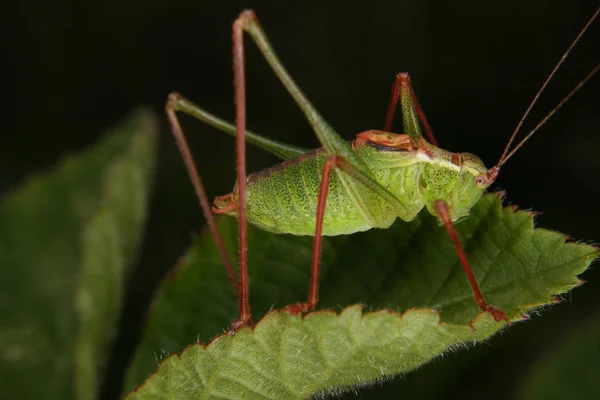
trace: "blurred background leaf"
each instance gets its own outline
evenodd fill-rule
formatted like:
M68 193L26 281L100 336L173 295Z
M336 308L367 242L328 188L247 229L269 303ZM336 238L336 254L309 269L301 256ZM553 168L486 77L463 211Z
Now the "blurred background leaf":
M598 397L600 390L600 381L597 376L600 369L600 315L596 314L572 326L570 331L561 338L555 338L554 346L549 346L549 350L541 356L523 378L521 387L517 390L515 398L522 399L562 399L570 397L574 391L581 399L592 399Z
M0 45L3 51L1 87L10 99L2 110L3 126L0 135L0 191L9 190L28 174L54 164L60 155L92 143L104 127L114 124L135 104L144 103L162 111L168 92L177 90L217 115L233 120L231 49L231 23L243 8L254 8L280 57L311 100L332 125L348 140L361 130L382 128L393 78L397 72L409 71L420 101L443 149L476 153L488 166L496 162L508 137L538 87L598 4L596 0L506 1L482 6L480 1L345 1L313 2L231 1L225 2L136 0L99 2L60 0L50 3L7 0L0 3ZM591 241L600 239L599 180L592 178L599 172L600 80L596 77L504 168L496 186L507 190L507 202L544 212L537 220L540 226L565 232L577 239ZM534 323L518 325L474 351L452 353L398 380L397 388L407 395L434 398L477 398L483 388L489 398L508 398L537 360L578 321L600 311L600 271L594 267L583 277L589 282L565 298L570 304L558 305ZM173 140L164 129L155 191L143 254L128 289L125 313L103 396L116 399L121 390L122 373L137 344L149 299L163 277L188 246L204 222ZM248 46L248 123L256 132L309 148L318 145L303 117L252 45ZM187 118L183 123L197 159L210 196L229 192L235 180L233 140ZM598 61L599 26L591 28L532 113L529 128L563 97ZM256 149L249 148L249 171L271 166L277 160ZM381 390L382 399L395 396L389 387ZM374 398L374 390L362 395Z
M2 395L7 398L95 399L100 381L99 372L106 363L120 316L124 289L142 236L154 166L156 130L155 117L147 111L139 111L107 133L97 145L81 154L67 157L52 170L37 174L5 196L0 203L0 339L0 376Z

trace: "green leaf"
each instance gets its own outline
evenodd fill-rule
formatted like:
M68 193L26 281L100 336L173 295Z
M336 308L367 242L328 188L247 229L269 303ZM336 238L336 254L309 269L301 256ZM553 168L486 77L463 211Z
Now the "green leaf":
M42 398L46 399L95 398L98 381L98 371L105 361L120 313L123 290L142 235L153 171L156 130L154 116L145 110L132 115L117 127L108 131L96 146L78 155L67 157L52 170L35 175L4 197L0 205L0 341L0 377L3 398Z
M300 318L276 311L269 314L254 328L241 331L234 336L222 335L206 346L194 342L207 341L223 331L236 316L236 301L211 237L207 235L201 237L159 292L151 311L143 338L127 377L128 390L138 385L157 367L156 354L178 352L190 345L180 356L170 356L131 398L177 397L264 398L306 398L317 393L335 394L355 386L368 385L416 368L447 350L485 339L503 327L477 308L470 287L444 228L429 214L423 213L411 223L399 221L388 229L326 239L324 246L320 309L340 309L354 303L368 304L367 311L355 306L343 309L341 313L318 311ZM577 277L599 253L595 247L567 242L562 234L534 228L532 213L502 207L499 195L485 195L457 228L475 275L488 302L501 308L516 322L535 307L556 302L555 295L564 293L580 283ZM251 228L249 248L253 316L262 316L272 308L306 300L313 239L273 234ZM237 241L235 219L222 219L219 223L230 253L234 255Z

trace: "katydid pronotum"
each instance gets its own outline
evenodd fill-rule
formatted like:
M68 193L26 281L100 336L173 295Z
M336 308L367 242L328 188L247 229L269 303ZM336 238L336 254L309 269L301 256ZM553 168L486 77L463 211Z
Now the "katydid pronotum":
M232 325L233 331L252 324L248 291L247 221L271 232L315 236L309 296L306 302L285 306L284 311L296 314L314 309L318 302L318 283L322 236L348 234L373 228L387 228L398 218L409 222L424 208L439 219L449 234L472 289L477 304L482 310L491 314L496 321L510 322L504 312L487 303L472 272L452 222L466 216L483 193L497 178L501 168L530 137L600 69L599 64L518 144L510 148L523 122L540 95L568 54L599 13L599 8L569 47L534 98L510 138L500 159L494 167L487 169L479 158L469 153L454 153L440 149L412 88L408 73L398 74L393 85L384 131L372 130L359 133L352 142L345 141L327 123L307 99L280 62L252 10L243 11L233 25L233 53L236 119L235 126L212 115L175 92L170 95L165 109L175 138L201 206L233 285L238 288L239 317ZM243 33L249 34L276 75L303 112L323 147L310 151L269 139L246 130L246 105ZM206 193L175 112L183 112L236 137L237 161L237 181L232 193L215 198L212 209L213 213L237 216L239 221L239 281L225 249ZM246 174L245 147L246 140L286 161L273 167L250 175ZM402 112L404 134L395 134L390 132L398 101ZM425 131L428 141L423 137L421 128Z

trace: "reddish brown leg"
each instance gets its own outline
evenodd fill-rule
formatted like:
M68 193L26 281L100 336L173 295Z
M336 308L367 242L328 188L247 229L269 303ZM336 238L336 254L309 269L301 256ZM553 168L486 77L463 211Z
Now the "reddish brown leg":
M340 167L344 164L345 160L339 156L333 154L327 158L323 168L322 177L319 189L316 222L315 236L314 240L312 266L308 300L307 302L286 306L284 310L294 315L303 312L307 312L312 310L316 307L318 300L320 262L322 246L322 228L328 193L331 173L332 169Z
M231 324L234 331L252 324L249 295L247 251L247 228L246 205L246 154L245 150L246 116L245 73L243 34L244 27L249 26L248 13L242 13L233 25L233 57L236 118L236 141L237 163L237 173L239 208L239 273L240 277L239 286L239 318Z
M408 90L413 102L414 107L422 124L430 143L437 146L437 142L430 126L412 88L409 75L406 73L399 73L396 77L392 89L391 96L386 118L385 131L391 132L391 129L399 97L402 95L402 91Z
M180 152L199 201L203 214L208 224L210 230L214 238L224 265L235 292L238 293L237 280L236 274L229 258L226 252L221 235L218 229L214 216L211 211L211 206L207 196L206 192L184 134L176 114L181 96L177 93L170 93L165 109L177 146Z
M435 207L438 215L441 219L448 232L449 235L454 243L457 254L470 283L478 306L484 311L492 315L495 321L499 321L504 320L510 324L510 322L504 312L486 303L477 283L469 264L463 249L460 243L455 229L451 220L447 204L442 200L436 200Z

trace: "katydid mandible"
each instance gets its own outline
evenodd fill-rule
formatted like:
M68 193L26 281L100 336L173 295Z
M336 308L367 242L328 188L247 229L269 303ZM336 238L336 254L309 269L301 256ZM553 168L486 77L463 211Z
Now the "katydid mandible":
M372 130L359 133L351 143L342 139L314 108L290 76L274 52L253 11L245 10L233 24L233 51L236 121L234 126L212 115L175 92L170 95L165 109L175 138L209 227L214 236L232 284L238 288L239 317L232 325L233 331L252 324L248 294L247 221L270 232L315 236L309 297L306 302L285 306L284 311L296 314L314 309L318 302L318 283L322 236L348 234L375 228L387 228L398 218L411 222L423 208L440 220L452 240L479 307L498 321L510 322L504 312L487 303L472 272L452 222L466 216L484 192L497 178L501 168L530 137L600 69L599 64L511 151L510 146L529 112L570 51L600 12L599 8L578 35L546 80L519 122L497 164L488 170L479 158L469 153L453 153L439 148L411 85L408 73L398 74L393 85L384 131ZM244 32L249 34L274 72L306 116L322 147L311 151L272 140L246 130L245 68L243 36ZM213 213L231 215L239 218L239 284L231 262L224 248L209 201L177 117L176 112L186 113L236 137L237 161L237 181L231 193L215 198L212 208ZM250 175L246 174L245 149L246 140L272 153L285 161L273 167ZM404 134L395 134L390 132L398 101L402 112ZM429 140L423 137L423 128Z

